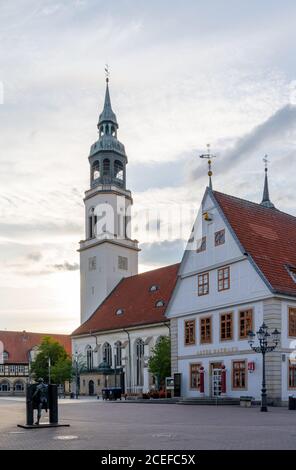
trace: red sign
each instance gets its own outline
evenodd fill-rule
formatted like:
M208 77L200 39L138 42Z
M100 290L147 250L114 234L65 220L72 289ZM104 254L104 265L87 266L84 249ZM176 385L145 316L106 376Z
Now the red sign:
M255 369L255 362L248 362L248 371L253 372Z

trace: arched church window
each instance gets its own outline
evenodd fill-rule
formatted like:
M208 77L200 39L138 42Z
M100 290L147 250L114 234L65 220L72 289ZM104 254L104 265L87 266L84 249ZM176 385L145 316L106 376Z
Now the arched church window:
M106 158L106 159L103 160L103 176L109 176L110 174L110 160Z
M107 363L111 368L112 366L112 349L110 344L106 342L103 346L103 358Z
M135 346L136 366L136 385L139 386L143 386L144 380L144 341L140 338L136 340Z
M92 166L92 174L93 180L95 180L99 178L100 176L100 165L99 161L95 161Z
M117 341L115 344L115 366L120 367L122 364L122 345L121 341Z
M89 225L88 229L89 233L89 235L88 233L89 238L94 238L97 234L96 226L98 219L97 215L95 215L95 209L93 208L92 207L89 211L88 221Z
M115 160L114 165L114 176L118 179L123 180L123 165L121 161L117 160Z
M92 238L93 236L93 218L91 214L89 217L89 238Z
M116 130L114 126L111 126L111 134L114 138L116 135Z
M89 223L89 228L88 226L89 234L89 238L93 238L94 236L94 208L91 208L89 211L88 221Z
M86 353L87 351L87 370L90 371L93 369L93 352L91 346L88 346Z

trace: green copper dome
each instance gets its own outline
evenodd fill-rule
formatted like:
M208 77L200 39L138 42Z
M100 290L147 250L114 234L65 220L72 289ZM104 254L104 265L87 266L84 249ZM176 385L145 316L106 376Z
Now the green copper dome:
M113 369L110 366L106 361L107 360L102 360L104 361L100 363L97 370L99 374L109 375L113 373Z

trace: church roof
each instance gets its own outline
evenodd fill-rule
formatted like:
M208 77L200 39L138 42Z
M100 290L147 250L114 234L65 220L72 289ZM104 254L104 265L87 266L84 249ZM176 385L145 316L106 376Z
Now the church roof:
M87 334L93 332L120 329L131 327L164 322L167 321L165 314L166 307L174 289L176 281L179 264L175 264L150 271L122 279L115 288L96 310L92 316L72 333L72 336ZM158 301L161 306L157 306Z
M99 120L98 125L99 125L103 122L112 122L117 126L118 126L117 119L115 114L112 109L110 96L108 82L107 80L106 87L105 98L103 111L102 112L99 117Z
M42 341L44 337L50 337L55 340L59 342L65 349L68 354L71 355L71 337L67 335L44 333L35 333L23 331L22 332L16 331L0 331L0 341L3 343L4 351L8 353L8 358L4 363L11 364L24 364L29 362L29 353L34 347L39 346Z
M253 260L261 272L273 292L296 296L296 284L292 274L296 268L296 217L280 211L274 208L268 207L215 191L213 191L214 197L218 203L243 249Z

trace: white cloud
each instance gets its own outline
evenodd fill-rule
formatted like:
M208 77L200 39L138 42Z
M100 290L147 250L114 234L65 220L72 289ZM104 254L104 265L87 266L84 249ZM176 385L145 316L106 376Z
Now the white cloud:
M244 3L233 1L194 2L128 0L124 2L95 0L18 0L1 3L1 57L0 80L4 85L4 104L0 106L0 178L0 261L5 271L0 275L1 302L0 307L2 326L23 329L24 318L36 329L49 325L60 330L72 321L78 323L79 298L79 272L46 273L53 265L74 266L78 262L77 245L84 232L83 192L89 185L88 150L97 137L96 123L104 95L103 65L109 60L111 69L111 99L119 121L119 138L126 146L130 164L127 168L129 186L134 192L134 207L180 204L198 206L207 180L206 171L198 157L208 140L219 156L214 165L214 183L217 189L259 200L263 179L261 159L265 152L270 154L271 196L282 208L292 210L294 149L295 135L289 131L287 122L277 120L270 134L264 133L264 121L271 130L270 116L284 117L278 112L289 100L289 84L294 78L294 3L287 0L285 9L278 2L268 1ZM185 176L197 160L199 180L188 183ZM151 263L145 254L141 259L141 269L147 269ZM190 217L186 218L184 233L190 230ZM29 259L30 253L41 253L40 259ZM141 242L148 242L143 235Z

